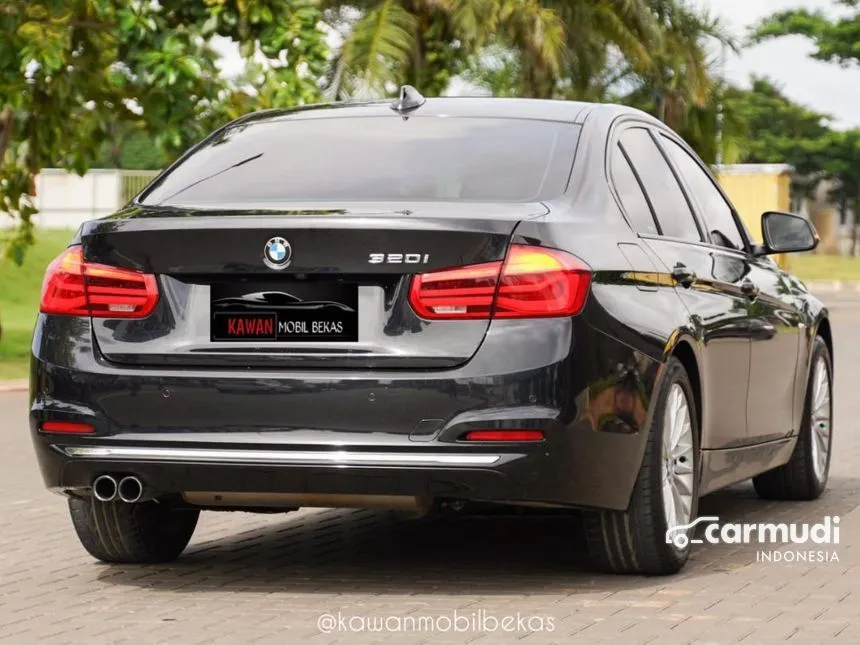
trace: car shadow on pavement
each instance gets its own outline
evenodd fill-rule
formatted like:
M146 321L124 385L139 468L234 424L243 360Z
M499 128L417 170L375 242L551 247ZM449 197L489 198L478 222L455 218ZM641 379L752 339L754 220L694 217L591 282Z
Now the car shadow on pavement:
M760 545L697 544L684 572L673 578L597 574L590 564L578 514L501 509L490 512L431 516L417 519L393 512L333 510L306 511L284 515L240 515L249 528L236 534L236 514L210 513L201 515L201 534L178 561L169 565L99 567L98 578L104 583L189 592L249 592L411 594L430 594L589 593L664 586L668 581L740 569L755 562ZM843 479L816 502L769 502L758 499L749 483L723 490L701 500L699 515L717 515L722 522L821 522L826 515L845 515L860 503L860 479Z

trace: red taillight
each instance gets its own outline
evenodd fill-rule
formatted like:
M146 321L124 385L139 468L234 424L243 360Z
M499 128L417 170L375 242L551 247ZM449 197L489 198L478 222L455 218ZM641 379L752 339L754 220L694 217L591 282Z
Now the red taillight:
M540 441L544 439L544 435L542 431L538 430L478 430L467 432L463 438L468 441L492 441L513 442Z
M41 423L40 428L43 432L74 434L89 434L94 432L94 427L89 424L77 422L57 421L45 421Z
M417 275L413 277L410 293L410 303L420 317L430 319L458 319L489 318L492 311L502 261L487 263Z
M527 318L575 315L581 311L588 293L591 275L589 267L576 257L560 250L517 244L512 244L504 262L490 262L413 276L409 297L410 303L418 315L427 319L443 320L448 319Z
M144 318L152 312L158 300L158 291L155 276L132 270L85 262L79 245L67 249L48 266L43 282L40 309L42 313L66 315L114 318Z

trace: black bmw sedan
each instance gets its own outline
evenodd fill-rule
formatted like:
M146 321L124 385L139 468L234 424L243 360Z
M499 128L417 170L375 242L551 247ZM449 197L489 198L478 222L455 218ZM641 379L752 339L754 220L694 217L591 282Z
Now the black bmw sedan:
M406 87L399 100L261 112L233 121L190 150L119 213L84 224L46 273L32 348L30 427L46 487L67 496L74 528L87 551L104 562L154 562L175 559L189 542L201 510L285 511L305 506L397 508L423 513L481 503L578 509L583 514L587 545L598 567L615 572L666 574L678 571L689 557L690 540L670 539L691 530L701 496L750 477L764 499L813 500L826 488L831 450L833 340L826 308L770 256L815 248L818 236L805 218L773 211L762 215L763 244L756 244L706 166L676 134L642 112L620 106L510 99L430 99Z

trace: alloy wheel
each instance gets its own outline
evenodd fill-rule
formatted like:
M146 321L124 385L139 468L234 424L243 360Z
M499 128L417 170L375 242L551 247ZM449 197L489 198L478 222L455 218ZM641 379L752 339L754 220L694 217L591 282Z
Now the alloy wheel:
M831 435L831 386L830 379L825 360L819 359L815 364L813 375L810 413L811 433L811 454L814 473L819 482L825 478L830 449Z
M679 526L690 522L693 500L694 478L693 432L690 415L690 407L685 392L677 382L672 387L667 398L667 405L663 426L663 451L661 463L662 489L663 505L667 528Z

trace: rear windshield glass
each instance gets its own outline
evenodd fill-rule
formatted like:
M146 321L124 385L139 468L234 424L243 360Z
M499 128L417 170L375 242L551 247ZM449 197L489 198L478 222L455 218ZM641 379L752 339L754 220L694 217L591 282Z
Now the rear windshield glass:
M508 119L413 117L406 120L394 115L390 117L359 117L269 121L230 127L180 164L143 196L143 204L181 206L292 201L408 200L531 201L558 197L567 187L579 126L557 122Z

